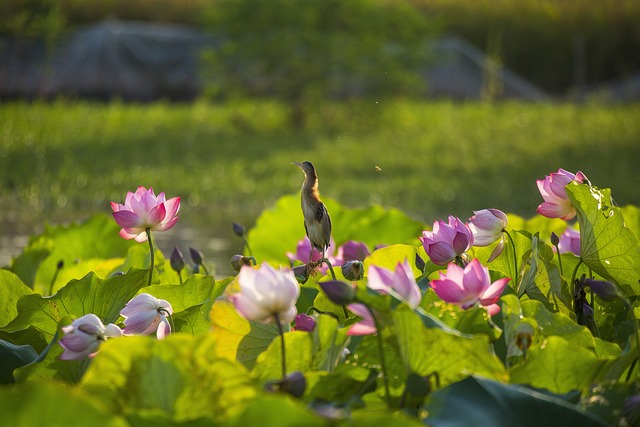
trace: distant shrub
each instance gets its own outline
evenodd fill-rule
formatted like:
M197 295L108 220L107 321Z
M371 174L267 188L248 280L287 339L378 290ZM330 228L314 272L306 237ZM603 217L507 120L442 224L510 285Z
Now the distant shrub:
M447 31L460 35L485 51L500 55L503 64L514 70L542 88L553 93L565 93L580 86L615 80L640 71L640 2L633 0L610 0L594 1L572 0L478 0L473 2L462 0L409 0L427 16L442 20Z

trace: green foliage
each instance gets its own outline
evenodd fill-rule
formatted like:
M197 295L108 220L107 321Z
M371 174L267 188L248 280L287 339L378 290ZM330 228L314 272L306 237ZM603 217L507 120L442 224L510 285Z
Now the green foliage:
M37 354L31 346L27 345L17 346L6 341L0 339L0 384L14 383L13 370L19 367L24 366L36 360Z
M28 285L41 294L48 295L52 289L54 292L72 279L79 279L91 271L97 272L104 276L112 270L115 266L114 262L105 264L104 259L120 255L126 248L131 247L132 243L121 238L117 234L119 227L110 217L104 214L97 214L79 224L67 226L47 226L42 234L33 237L23 253L13 263L12 270ZM89 234L94 239L86 239Z
M270 324L263 324L248 321L239 315L231 303L221 300L214 303L210 315L212 322L212 334L217 342L215 350L219 356L242 363L249 369L253 368L259 355L268 348L270 344L278 335L278 329L276 325Z
M197 340L190 336L177 334L160 341L145 337L133 337L125 339L115 339L105 344L84 377L80 388L94 395L99 395L107 407L114 413L128 415L139 411L144 415L159 412L177 423L206 418L215 420L226 419L240 411L244 402L256 395L256 391L247 372L240 364L215 356L215 339L209 335L200 336Z
M89 395L83 390L76 389L57 383L42 382L21 384L10 388L4 387L0 388L0 409L3 414L3 421L9 425L21 426L40 425L48 425L71 426L90 425L104 427L127 427L128 423L120 417L105 410L100 397Z
M346 209L332 199L324 199L332 220L332 234L336 247L330 247L329 251L335 254L336 248L349 240L355 240L365 243L372 250L376 245L396 243L411 243L418 244L417 238L423 228L421 224L395 209L386 209L376 206L365 209ZM297 242L305 237L302 213L300 207L300 199L298 195L281 197L273 208L263 212L256 222L256 226L250 230L248 238L255 258L278 264L289 264L286 254L291 253L295 254ZM415 253L410 261L415 259ZM271 236L277 236L276 240Z
M9 212L36 228L45 218L54 224L87 218L85 212L109 212L108 201L122 201L125 194L143 184L183 198L182 222L208 231L206 236L234 238L229 227L232 221L252 225L260 213L274 205L281 195L297 193L303 177L292 161L311 160L319 171L321 195L338 201L345 207L392 206L427 224L451 214L467 219L476 210L492 206L530 219L541 199L535 195L535 181L559 167L582 171L595 183L605 183L615 190L615 200L621 205L640 203L634 186L628 184L640 160L638 105L617 106L556 104L415 102L405 101L322 103L310 112L307 132L289 131L285 104L257 100L218 104L103 104L60 100L53 103L1 102L0 111L3 123L0 168L0 201L4 207L1 216L14 229ZM538 219L542 239L548 241L548 234L542 230L557 221Z
M581 233L581 258L588 267L601 276L613 281L623 288L630 295L640 295L640 242L634 232L626 226L620 209L614 205L609 189L599 189L595 187L577 183L567 187L567 192L577 210Z
M0 270L0 326L4 326L14 319L18 315L16 305L19 298L32 292L17 276L10 272L5 270Z
M431 29L422 16L408 4L389 1L352 0L348 2L329 0L311 2L303 0L274 0L267 2L256 0L219 0L215 7L210 8L204 18L211 32L220 39L221 45L211 49L207 57L214 87L209 90L216 96L274 95L290 103L292 110L292 124L298 128L305 127L305 110L307 106L332 96L349 96L365 94L369 96L411 96L421 93L423 82L417 71L424 63L426 37Z
M369 49L379 36L362 30L368 28L391 28L406 39L408 28L414 28L415 20L424 19L428 25L448 34L458 34L537 85L554 93L572 94L576 86L611 81L633 73L638 67L638 29L636 24L640 16L640 8L635 0L588 2L577 0L481 0L470 2L463 0L356 1L346 2L320 1L312 2L336 10L323 25L310 25L317 22L308 7L301 10L297 2L255 3L239 2L256 8L239 10L239 4L233 4L235 23L223 22L225 28L248 30L269 28L278 29L308 25L310 30L301 33L306 44L316 48L318 36L313 37L318 28L330 30L332 21L351 26L351 34L359 36L358 44ZM89 7L81 0L13 0L0 3L0 34L48 38L50 44L65 30L84 24L112 19L184 24L199 26L211 25L213 17L230 16L228 1L184 0L176 3L163 0L111 0L98 2ZM333 36L335 62L352 53L354 41ZM367 61L356 70L367 77L377 71ZM388 13L390 9L409 9L412 13ZM576 72L576 66L582 66L583 78ZM270 49L275 59L281 51ZM325 52L328 47L318 46L319 52ZM265 46L265 40L259 40L258 46ZM315 58L311 57L309 62L316 65Z
M120 310L136 293L139 289L146 285L148 271L142 270L131 270L125 275L117 276L107 279L101 279L92 273L79 280L73 280L52 297L43 297L37 294L26 295L17 302L18 317L1 329L8 333L24 330L30 326L34 327L42 333L44 338L49 341L56 332L60 320L69 315L77 317L91 313L95 314L106 323L115 323L118 319Z
M465 309L441 301L428 283L437 273L431 269L427 255L417 240L424 226L397 210L378 207L350 209L329 198L326 203L334 219L336 246L352 238L370 246L385 243L364 261L365 278L353 282L337 277L355 287L355 300L370 307L378 333L359 337L348 335L353 324L362 320L347 309L331 304L317 284L329 279L329 274L320 271L303 286L305 299L297 304L316 321L313 331L291 330L291 325L266 324L245 320L227 297L239 290L236 276L215 280L211 275L187 274L181 284L159 250L152 283L147 287L149 254L146 245L118 244L118 228L107 224L99 217L84 223L45 231L5 270L0 270L0 383L0 409L10 410L9 422L43 423L43 416L73 425L70 413L99 425L209 426L224 425L329 425L378 425L382 422L398 425L439 425L481 423L496 425L527 424L530 420L552 426L574 424L599 426L626 422L621 411L627 396L636 389L640 371L638 364L636 271L638 208L617 208L611 201L610 190L571 184L566 188L578 212L582 246L581 259L568 253L558 257L546 241L552 232L560 233L566 223L534 217L528 221L511 214L506 250L488 265L492 280L513 276L500 299L500 313L492 316L480 306ZM62 361L62 327L91 312L106 323L124 324L120 311L134 296L145 293L170 302L172 333L163 339L150 336L99 337L96 357ZM264 212L248 236L258 262L286 264L286 253L304 236L298 195L282 197L273 209ZM392 295L367 288L371 265L391 270L407 259L421 288L422 302L413 309ZM625 291L612 300L586 299L594 313L588 327L576 318L569 277L575 270L614 280ZM60 271L51 297L33 292L21 279L45 275L48 259L33 255L42 247L49 254L70 258L77 250L85 259L67 271ZM285 358L287 375L296 374L305 385L295 397L279 388ZM467 255L485 262L493 246L471 250ZM85 268L104 271L104 277L92 271L80 279L72 278ZM424 273L414 264L417 253L428 263ZM91 334L91 329L77 329L80 333Z
M500 62L549 92L571 95L579 86L611 81L632 74L640 64L637 57L631 58L632 52L638 49L638 27L634 24L640 16L640 6L633 0L589 2L577 0L480 0L472 2L461 0L409 0L432 19L441 20L447 32L460 35L482 50L498 56ZM576 67L582 67L580 75L576 75ZM555 67L547 67L552 63ZM542 56L545 60L539 61Z
M565 400L565 396L556 394L546 393L520 386L504 384L479 377L470 377L435 392L427 408L430 413L428 420L429 424L434 426L457 425L490 425L498 427L518 425L522 426L547 425L574 425L600 427L607 425L604 421L580 408L579 406Z

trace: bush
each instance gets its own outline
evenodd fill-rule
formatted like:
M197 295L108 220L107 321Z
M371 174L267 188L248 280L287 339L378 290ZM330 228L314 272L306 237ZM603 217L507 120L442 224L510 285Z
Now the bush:
M216 95L274 95L290 103L293 123L296 127L304 126L306 106L328 97L375 96L406 96L422 93L423 80L416 71L424 63L425 41L431 27L409 4L394 2L373 2L369 0L329 0L312 2L305 0L220 0L209 10L205 20L212 32L220 38L221 46L212 49L208 58L216 84L213 90Z
M640 28L637 24L640 20L640 3L632 0L612 1L546 0L482 0L471 2L460 0L409 0L427 16L442 20L447 31L462 36L483 50L500 56L504 64L545 90L557 94L564 94L577 86L595 84L625 77L640 70Z

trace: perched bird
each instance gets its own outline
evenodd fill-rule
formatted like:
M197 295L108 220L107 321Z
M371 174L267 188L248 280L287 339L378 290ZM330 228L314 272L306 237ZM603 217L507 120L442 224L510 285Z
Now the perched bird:
M322 253L322 259L325 259L325 252L329 245L331 234L331 220L328 212L325 206L319 198L318 185L318 179L315 168L312 163L306 161L301 163L293 162L296 165L305 173L305 179L301 188L301 206L303 211L305 231L313 247ZM311 253L310 256L308 264L311 262Z

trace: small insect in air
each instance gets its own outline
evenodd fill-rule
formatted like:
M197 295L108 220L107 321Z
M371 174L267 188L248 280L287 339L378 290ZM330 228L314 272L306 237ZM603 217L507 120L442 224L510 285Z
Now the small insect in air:
M376 165L375 164L374 168L376 172L382 172L382 168L380 166Z

